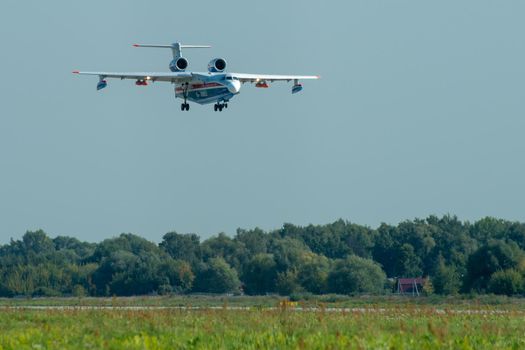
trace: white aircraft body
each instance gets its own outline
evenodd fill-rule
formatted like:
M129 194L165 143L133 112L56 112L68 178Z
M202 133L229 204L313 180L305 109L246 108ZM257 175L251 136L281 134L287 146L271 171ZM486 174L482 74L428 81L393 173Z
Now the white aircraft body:
M215 58L208 63L208 72L185 72L188 65L188 60L182 56L182 48L207 48L211 46L197 45L184 45L178 42L170 45L150 45L134 44L133 47L164 48L172 49L173 59L169 65L170 72L92 72L74 71L75 74L100 76L97 85L97 91L107 87L107 78L129 79L136 80L136 86L147 86L149 82L169 82L175 85L175 97L183 99L181 106L182 111L188 111L190 106L187 101L203 104L215 103L214 110L221 111L228 106L229 100L239 93L243 83L254 83L257 88L268 88L268 83L276 81L293 81L292 94L300 92L302 87L298 80L311 79L319 79L319 76L281 75L253 74L236 73L226 72L226 61L221 58Z

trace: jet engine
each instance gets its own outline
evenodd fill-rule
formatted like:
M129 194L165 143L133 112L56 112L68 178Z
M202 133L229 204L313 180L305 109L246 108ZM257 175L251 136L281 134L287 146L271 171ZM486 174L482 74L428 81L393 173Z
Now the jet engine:
M220 58L216 58L212 60L211 60L208 65L208 71L211 72L222 72L225 70L226 66L226 62L224 59Z
M170 71L175 72L184 71L188 66L188 60L183 57L177 57L171 61L169 67Z

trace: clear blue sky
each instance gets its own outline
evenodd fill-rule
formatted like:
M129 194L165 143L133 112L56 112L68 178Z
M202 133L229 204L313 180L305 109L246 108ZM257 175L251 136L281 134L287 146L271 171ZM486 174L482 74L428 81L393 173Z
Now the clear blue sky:
M158 242L166 231L195 232L205 237L223 231L232 235L237 227L273 229L285 222L322 224L341 218L372 226L435 214L451 213L472 221L487 215L525 221L525 26L523 1L222 1L46 1L4 0L0 5L0 31L2 79L0 86L0 242L19 237L27 230L41 228L52 235L69 235L93 242L125 232L136 233ZM214 113L211 106L192 105L191 112L181 113L171 85L159 83L145 88L135 87L132 81L112 81L106 90L95 92L96 78L71 75L71 70L166 71L171 53L161 50L132 49L133 42L170 43L176 40L191 44L213 44L213 50L186 51L191 70L204 70L211 57L226 57L231 71L261 73L320 74L323 80L304 83L304 92L291 96L289 84L276 84L265 90L246 85L224 113Z

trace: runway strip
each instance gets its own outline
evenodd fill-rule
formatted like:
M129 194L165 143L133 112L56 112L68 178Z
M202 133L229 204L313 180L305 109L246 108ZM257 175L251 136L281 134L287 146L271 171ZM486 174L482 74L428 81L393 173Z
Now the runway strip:
M44 306L28 305L26 306L0 306L0 310L43 310L72 311L112 310L117 311L144 311L167 310L194 311L218 310L237 311L279 311L306 312L348 313L374 313L385 314L394 313L398 314L402 311L406 311L411 315L419 313L426 314L430 313L439 314L456 314L479 315L495 315L516 314L525 315L525 310L506 310L496 309L492 310L480 309L451 309L429 308L422 309L418 308L403 309L399 308L330 308L308 307L254 307L232 306L210 306L206 307L194 306L86 306Z

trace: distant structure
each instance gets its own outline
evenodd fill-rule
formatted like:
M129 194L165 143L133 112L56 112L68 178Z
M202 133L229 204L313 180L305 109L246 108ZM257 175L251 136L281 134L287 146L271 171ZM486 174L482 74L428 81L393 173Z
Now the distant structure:
M418 277L420 278L397 278L397 284L396 293L402 295L406 295L419 296L423 289L427 281L427 278Z

